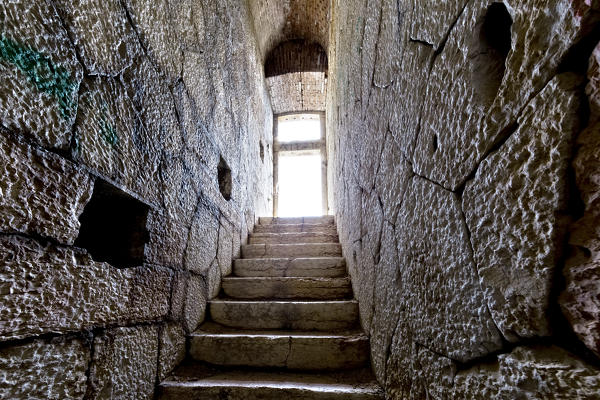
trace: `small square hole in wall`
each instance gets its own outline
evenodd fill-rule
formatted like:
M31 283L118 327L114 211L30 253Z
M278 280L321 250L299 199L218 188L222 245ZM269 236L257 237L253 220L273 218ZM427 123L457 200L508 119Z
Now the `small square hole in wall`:
M231 199L232 189L232 177L231 170L224 159L220 156L220 161L218 167L218 179L219 189L223 197L228 201Z
M74 245L86 249L95 261L107 262L116 267L128 267L137 266L143 264L144 247L148 240L148 234L146 224L149 210L149 206L138 200L111 184L101 179L96 179L93 194L80 217L80 233Z

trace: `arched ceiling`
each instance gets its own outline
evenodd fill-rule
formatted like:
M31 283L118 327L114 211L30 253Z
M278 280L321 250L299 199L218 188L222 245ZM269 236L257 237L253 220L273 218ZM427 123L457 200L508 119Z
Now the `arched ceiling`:
M301 39L319 44L327 53L328 47L329 23L330 7L329 0L249 0L250 10L252 14L256 33L263 61L264 62L271 51L281 43L290 40Z

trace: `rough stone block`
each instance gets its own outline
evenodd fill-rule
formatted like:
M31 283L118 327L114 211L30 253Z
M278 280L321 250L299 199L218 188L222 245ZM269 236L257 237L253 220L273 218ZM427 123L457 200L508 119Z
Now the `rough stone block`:
M117 399L138 400L151 399L154 393L157 373L158 345L158 326L142 326L127 328L117 328L109 330L94 338L94 349L90 373L90 387L86 398L92 399Z
M184 257L186 269L199 274L206 274L217 255L219 223L217 212L213 210L206 203L200 202L197 207L193 220L189 234L188 243Z
M464 193L463 206L469 228L482 289L496 325L508 340L516 341L523 337L544 336L549 334L549 323L547 314L550 293L564 241L568 190L567 175L574 137L577 131L577 113L579 105L577 86L571 75L559 75L529 104L519 119L517 129L504 144L481 164L474 179L468 183Z
M182 362L186 355L186 339L185 332L180 324L170 323L160 327L159 334L159 348L158 371L158 377L159 381L164 380L178 364Z
M200 323L205 319L208 293L207 283L203 277L193 274L192 273L187 283L187 289L184 308L183 311L183 326L187 333L193 332Z
M157 211L152 210L149 212L147 225L149 234L149 239L145 249L145 261L149 263L166 266L179 269L183 267L183 259L188 237L189 229L176 221L166 218Z
M397 230L398 262L406 305L407 318L410 324L416 342L426 344L434 351L447 357L464 362L498 350L501 346L501 338L487 309L483 292L480 288L469 242L469 238L457 196L432 183L416 176L411 182L396 222Z
M19 0L0 3L0 19L2 23L2 33L0 37L0 85L2 92L0 99L0 116L3 126L11 130L22 132L44 147L58 148L64 150L68 149L71 141L71 128L75 120L77 106L79 85L83 75L83 70L76 57L75 51L51 1L37 1Z
M79 232L80 223L78 219L85 205L90 199L93 185L89 175L73 164L54 154L34 148L0 130L0 163L4 166L3 181L0 191L0 207L3 211L0 217L0 230L7 233L22 233L52 238L66 244L73 244Z
M85 342L79 339L60 338L49 340L35 340L28 343L2 347L0 351L0 397L4 399L62 399L69 400L82 399L86 391L87 378L86 373L90 357L90 348Z
M119 0L87 0L80 2L74 2L66 0L56 0L57 7L74 42L88 72L95 74L115 76L132 63L134 57L142 51L133 28L129 23L126 11Z
M232 232L232 226L221 217L221 223L219 224L218 245L217 255L219 267L221 271L221 275L224 276L230 275L232 271L232 257L233 253L232 248L233 243Z
M8 294L3 298L3 306L0 312L0 320L5 321L0 327L0 340L13 339L51 332L65 332L117 323L153 320L163 318L168 314L171 274L168 269L142 267L119 270L107 264L94 262L86 253L74 249L55 246L49 244L44 246L32 240L15 237L2 237L0 241L0 292Z

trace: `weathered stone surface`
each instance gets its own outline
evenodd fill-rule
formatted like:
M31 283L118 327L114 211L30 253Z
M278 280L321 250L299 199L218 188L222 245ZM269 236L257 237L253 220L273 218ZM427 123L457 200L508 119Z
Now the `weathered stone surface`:
M90 199L93 185L89 175L73 164L58 156L27 145L22 141L10 136L4 131L0 131L0 157L4 179L0 189L0 208L4 211L0 216L0 230L7 233L22 233L52 238L66 244L73 244L79 232L80 223L78 219L85 205Z
M408 9L412 8L413 12L410 16L410 35L411 39L429 43L434 49L439 49L443 42L447 37L453 25L459 17L469 0L455 0L440 2L433 0L411 0L409 1L403 1Z
M202 203L198 204L189 234L188 243L184 257L186 269L200 274L205 273L209 270L212 263L215 259L217 254L219 223L217 215L209 207Z
M232 233L232 229L229 223L224 220L224 218L221 218L221 222L219 225L218 242L217 257L220 270L222 276L226 276L231 274L232 270L232 257L233 253L232 249L233 243Z
M350 329L355 327L358 319L358 305L356 301L349 300L343 301L256 301L222 300L216 299L209 302L210 316L214 322L230 327L246 329L288 329L328 331Z
M88 72L95 74L108 75L116 75L133 62L133 57L141 52L141 48L132 27L129 23L126 12L120 1L116 0L101 1L97 0L90 0L80 3L76 3L66 0L57 0L56 4L61 16L65 23Z
M160 327L159 332L158 378L158 379L162 381L175 369L175 367L182 362L186 355L186 339L185 332L181 326L181 325L174 323L169 323Z
M109 330L94 338L94 350L90 372L90 383L87 398L96 399L129 399L134 400L151 399L154 393L157 370L158 346L158 326L142 326L129 328L117 328Z
M43 340L35 340L29 343L0 348L0 396L4 399L82 399L86 391L87 378L86 373L90 357L90 351L89 346L79 339L61 339Z
M480 160L498 141L503 139L511 126L534 95L540 91L557 71L559 64L568 51L582 36L595 17L589 9L575 10L572 0L560 0L550 4L545 1L510 0L506 2L509 15L512 20L505 23L495 14L491 16L495 35L510 34L510 50L505 61L502 54L502 43L495 49L492 39L487 39L482 29L491 1L469 3L451 32L443 51L436 59L431 73L422 115L421 128L413 160L415 172L453 190L458 188L473 171ZM529 49L547 49L547 51L533 51Z
M242 277L259 277L263 276L284 277L339 277L346 274L345 260L341 257L326 257L322 258L274 258L252 259L238 259L234 261L234 275Z
M151 209L148 215L147 225L149 236L148 242L144 250L145 260L149 263L171 267L179 269L183 267L183 259L188 237L189 229L177 222L164 217L163 215Z
M71 128L74 122L77 109L78 88L84 72L76 57L75 52L63 27L52 2L46 0L33 2L25 0L4 2L0 6L0 21L2 21L2 34L0 38L0 84L2 91L0 98L0 118L4 127L24 134L43 146L67 150L71 139Z
M563 245L568 188L567 173L573 140L577 130L577 112L579 104L576 82L571 75L559 75L529 104L518 120L518 128L504 144L481 164L473 181L468 183L464 193L463 208L471 235L477 268L485 298L496 324L507 340L516 341L523 337L544 336L549 334L549 323L547 313L551 288Z
M400 277L406 299L407 318L413 332L415 341L429 347L436 352L456 360L465 361L485 355L500 348L501 339L486 306L483 293L480 289L467 233L457 196L421 178L415 177L411 181L396 223L397 228L398 262L400 269Z
M107 264L94 262L86 253L72 249L50 245L43 246L32 240L15 237L2 237L0 241L1 253L0 292L8 294L3 298L3 306L0 312L0 339L5 340L52 332L66 332L110 324L152 320L163 318L168 314L171 274L167 269L143 267L124 269L117 269Z
M296 224L269 224L265 225L259 224L254 227L254 233L283 233L318 232L334 234L336 233L335 228L331 225L318 224L308 223L306 224L300 223Z
M596 399L600 393L600 378L597 369L580 360L576 356L556 347L532 346L534 347L518 347L508 354L502 354L498 356L498 363L481 365L459 373L454 380L454 389L450 398L482 398L513 399L517 398L530 399L550 398L557 399Z
M369 356L368 345L368 337L360 333L344 333L336 334L312 332L245 331L231 330L212 324L207 324L202 326L191 335L190 355L195 360L223 366L241 366L264 367L310 370L331 369L349 369L363 367L368 363Z
M352 297L352 289L349 278L320 278L312 277L308 278L292 277L252 277L248 278L242 277L224 277L222 283L223 290L226 296L242 299L264 299L268 298L277 299L340 299Z
M338 257L342 255L342 250L340 244L336 243L311 243L307 244L255 244L242 246L242 255L246 258L266 258L289 257Z
M183 325L187 333L193 332L200 323L204 320L206 311L208 291L206 280L199 276L192 273L187 282L185 302L183 310Z
M176 271L173 275L172 287L171 294L171 305L169 313L169 318L172 320L181 320L183 316L183 313L187 295L187 285L190 278L190 273L186 271Z
M411 398L419 399L425 396L418 392L422 390L416 379L416 361L418 352L417 345L413 340L412 332L409 326L410 321L403 318L399 318L396 326L393 326L393 335L391 339L386 365L386 378L385 383L386 393L391 399L396 400Z
M249 244L282 244L305 243L336 243L339 241L337 234L325 233L302 232L300 233L257 233L250 235Z

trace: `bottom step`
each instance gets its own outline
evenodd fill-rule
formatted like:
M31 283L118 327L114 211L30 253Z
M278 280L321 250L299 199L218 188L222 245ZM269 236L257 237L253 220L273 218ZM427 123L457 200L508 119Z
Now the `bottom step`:
M251 370L228 370L218 371L212 370L200 364L188 364L177 369L173 375L160 384L159 399L164 400L212 400L216 399L237 400L279 400L283 399L290 400L384 400L383 393L369 371L351 371L344 373L318 374L277 372L263 372Z

